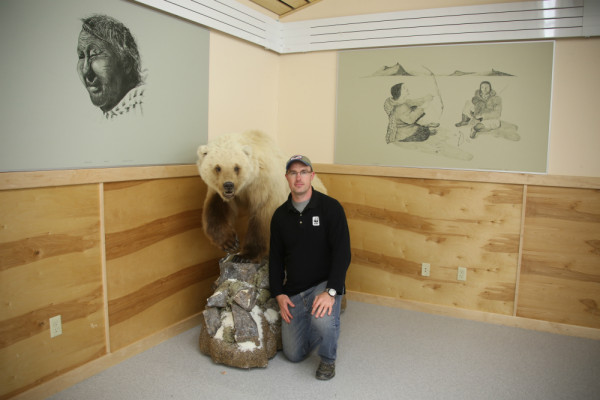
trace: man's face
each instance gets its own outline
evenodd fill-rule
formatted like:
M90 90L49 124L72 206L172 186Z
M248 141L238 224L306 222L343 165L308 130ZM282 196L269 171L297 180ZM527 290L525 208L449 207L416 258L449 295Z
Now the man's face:
M300 162L293 162L290 166L286 174L289 186L292 193L297 196L301 196L305 194L310 190L312 181L314 176L314 172L312 172L310 167L307 166Z
M107 111L111 109L119 102L129 89L125 78L127 74L117 55L107 43L82 30L79 36L77 50L78 56L77 71L82 82L88 91L92 103L103 111Z

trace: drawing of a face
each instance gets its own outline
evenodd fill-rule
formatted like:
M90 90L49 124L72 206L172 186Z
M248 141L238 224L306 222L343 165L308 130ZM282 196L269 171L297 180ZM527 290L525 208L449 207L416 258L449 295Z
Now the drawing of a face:
M481 93L484 98L489 96L491 91L491 86L490 84L486 82L482 82L480 85L480 89Z
M78 57L77 69L80 79L86 88L89 94L91 102L105 112L113 108L128 91L131 87L127 80L128 71L124 70L123 64L116 53L109 44L82 30L79 36L77 49Z
M401 99L407 99L410 94L408 86L405 83L402 87L401 93L400 96Z

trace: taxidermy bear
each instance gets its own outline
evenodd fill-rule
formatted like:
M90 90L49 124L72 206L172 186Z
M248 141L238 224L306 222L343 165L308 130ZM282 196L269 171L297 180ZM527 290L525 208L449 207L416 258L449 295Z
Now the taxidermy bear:
M197 164L200 176L208 187L203 210L203 228L206 235L214 245L230 254L236 254L234 260L238 262L257 262L268 255L268 249L270 230L270 220L276 208L286 201L290 189L285 178L285 165L287 160L272 138L260 131L248 131L241 133L234 133L223 135L198 148L198 159ZM239 213L242 209L246 210L248 221L245 237L241 246L235 226ZM326 194L326 189L316 176L313 181L313 188Z

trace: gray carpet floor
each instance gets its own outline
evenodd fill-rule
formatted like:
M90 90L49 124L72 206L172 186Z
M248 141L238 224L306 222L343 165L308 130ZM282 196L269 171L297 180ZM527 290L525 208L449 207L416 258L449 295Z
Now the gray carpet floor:
M357 302L348 300L348 306L341 318L342 329L339 344L335 378L330 381L317 381L314 376L319 360L315 354L298 364L288 362L280 352L270 361L267 368L244 370L216 364L198 351L199 327L191 329L49 398L54 400L155 399L242 399L246 400L295 399L525 399L600 399L600 341L520 329Z

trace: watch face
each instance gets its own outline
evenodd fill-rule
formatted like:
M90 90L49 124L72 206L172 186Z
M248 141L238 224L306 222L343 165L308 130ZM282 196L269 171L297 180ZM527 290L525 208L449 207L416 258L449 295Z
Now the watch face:
M329 289L328 292L329 295L333 297L334 296L335 296L337 292L336 291L335 289Z

